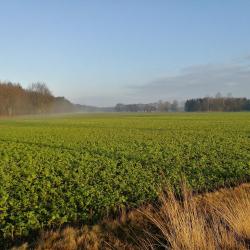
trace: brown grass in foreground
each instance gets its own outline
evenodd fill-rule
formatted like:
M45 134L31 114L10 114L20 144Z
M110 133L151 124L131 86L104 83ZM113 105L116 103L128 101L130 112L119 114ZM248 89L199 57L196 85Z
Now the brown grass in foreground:
M184 188L181 199L176 198L171 190L166 191L160 198L160 202L158 206L149 206L136 210L128 212L121 212L120 217L114 220L109 219L104 221L98 225L91 227L86 226L79 228L68 227L60 230L43 232L37 241L31 245L25 244L20 247L12 248L16 250L23 250L33 248L37 250L43 250L47 249L58 250L71 250L86 249L90 250L105 249L163 249L186 250L249 249L250 243L250 184L245 184L233 189L222 189L216 192L194 196L191 192Z
M146 242L144 239L144 249L156 249L160 247L168 249L199 250L205 249L209 250L222 249L248 249L247 243L249 242L250 238L250 190L247 185L243 185L233 190L223 190L213 193L195 197L191 192L184 188L182 192L182 197L181 201L174 196L170 189L161 196L161 204L160 208L155 208L151 211L143 214L160 230L160 235L156 236L148 231L149 238Z

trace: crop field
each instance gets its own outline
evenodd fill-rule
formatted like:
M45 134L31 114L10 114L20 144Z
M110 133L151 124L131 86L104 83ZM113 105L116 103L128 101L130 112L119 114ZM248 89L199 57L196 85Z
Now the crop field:
M65 223L90 223L123 206L133 207L155 199L162 185L168 183L178 188L181 179L185 178L195 191L212 190L225 185L231 185L250 180L250 113L166 114L128 114L82 114L53 117L24 117L0 120L0 226L1 238L24 236L35 230L47 227L59 226Z

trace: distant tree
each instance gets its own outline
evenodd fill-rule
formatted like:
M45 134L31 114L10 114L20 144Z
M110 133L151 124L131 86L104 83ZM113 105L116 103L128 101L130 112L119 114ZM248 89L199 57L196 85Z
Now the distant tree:
M125 105L121 103L117 103L119 104L116 104L115 109L116 112L121 112L125 111Z
M30 91L38 93L45 96L52 96L52 94L48 87L47 87L46 83L40 82L35 82L37 83L32 83L30 87L29 88Z
M177 100L174 100L172 104L171 103L171 108L172 112L177 112L178 110L179 104Z
M28 89L25 89L19 84L8 82L0 82L0 116L10 116L14 115L31 114L43 113L56 112L71 112L76 111L76 106L71 103L63 97L54 97L49 89L45 83L35 83L31 85Z
M144 108L144 112L155 112L157 110L155 105L150 104L146 104Z
M27 101L26 97L26 93L24 89L22 88L20 84L15 84L8 82L0 82L0 115L10 115L8 116L19 114L25 111L24 104L25 106Z
M244 98L236 98L230 97L232 98L224 97L218 97L218 95L217 94L215 98L207 98L191 99L186 101L185 105L185 109L187 112L212 111L234 111L232 112L239 111L250 110L250 104L248 99Z
M36 82L38 83L34 83L28 88L29 94L30 99L33 111L36 113L45 113L49 112L50 109L54 98L51 92L45 83L44 83Z
M168 112L171 108L171 104L167 101L164 102L160 100L157 105L157 111L162 112Z
M77 105L74 105L68 100L64 97L55 97L52 105L50 111L53 113L64 113L77 111Z
M244 108L244 110L249 111L250 111L250 100L246 100Z
M215 96L216 99L222 98L222 95L219 91Z

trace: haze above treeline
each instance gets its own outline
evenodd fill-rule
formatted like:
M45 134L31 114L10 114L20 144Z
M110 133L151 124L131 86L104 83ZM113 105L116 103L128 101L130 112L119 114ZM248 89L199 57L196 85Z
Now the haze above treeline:
M71 102L65 97L55 97L45 83L41 83L39 82L31 84L28 88L24 88L19 84L8 82L0 82L0 116L11 116L33 114L46 114L63 113L86 112L185 112L183 111L190 112L228 111L250 111L250 100L246 98L234 98L231 93L224 97L218 92L214 97L209 97L189 99L184 102L180 102L177 100L170 102L166 100L160 100L156 102L141 104L143 103L125 104L119 103L112 107L98 107L85 105L75 104Z

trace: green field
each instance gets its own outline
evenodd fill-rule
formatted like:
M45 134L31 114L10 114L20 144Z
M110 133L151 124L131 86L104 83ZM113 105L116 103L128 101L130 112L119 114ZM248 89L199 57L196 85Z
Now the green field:
M189 114L182 114L92 114L51 117L26 117L0 120L0 223L1 237L18 236L26 235L33 230L49 226L58 226L65 222L72 223L76 222L85 223L92 222L99 219L110 211L114 211L121 205L136 206L144 202L155 199L162 183L166 182L177 186L181 178L185 177L194 190L210 190L222 186L250 180L250 113L231 113Z

